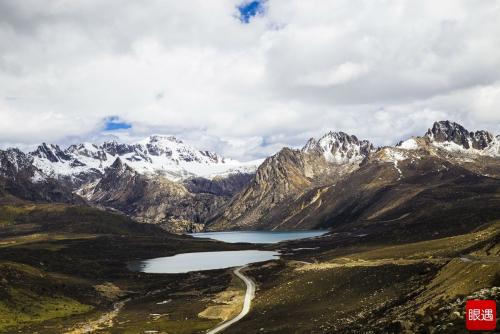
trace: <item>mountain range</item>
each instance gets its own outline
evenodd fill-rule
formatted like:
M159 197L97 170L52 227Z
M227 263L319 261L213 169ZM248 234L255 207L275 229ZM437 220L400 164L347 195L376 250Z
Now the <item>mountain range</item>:
M470 219L500 217L498 195L500 187L500 137L483 130L472 132L453 121L435 122L423 136L410 138L393 146L376 147L370 142L342 132L330 132L318 139L311 138L301 149L285 148L262 161L241 162L222 157L214 152L198 150L172 136L154 135L133 144L106 142L100 145L84 143L62 148L57 145L43 143L32 152L27 153L15 148L0 151L0 191L26 200L50 202L87 203L97 207L120 211L140 222L157 224L169 231L176 232L208 230L280 230L341 227L372 234L374 227L380 233L388 228L399 231L402 238L412 233L415 224L437 224L434 232L446 234L451 220L460 226L467 217L467 209L477 212ZM449 205L451 196L459 205Z

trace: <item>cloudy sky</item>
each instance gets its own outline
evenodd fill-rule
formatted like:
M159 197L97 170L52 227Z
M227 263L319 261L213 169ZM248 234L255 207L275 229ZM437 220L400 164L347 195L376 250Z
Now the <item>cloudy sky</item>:
M0 0L0 142L4 145L28 146L44 141L64 144L78 140L96 141L114 135L130 140L156 133L173 134L201 148L215 150L227 156L247 160L273 153L283 146L300 146L310 137L317 137L329 130L340 130L371 140L378 145L392 144L405 137L423 134L434 120L449 119L460 122L470 130L485 129L500 134L500 2L492 0L462 1L384 1L272 0L251 2L242 0L106 0Z

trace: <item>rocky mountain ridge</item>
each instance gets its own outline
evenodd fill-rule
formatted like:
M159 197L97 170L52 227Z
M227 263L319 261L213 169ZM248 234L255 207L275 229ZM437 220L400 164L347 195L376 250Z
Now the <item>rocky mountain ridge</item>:
M357 169L362 162L375 152L373 144L366 140L360 140L355 136L340 132L330 132L318 139L311 138L301 150L296 150L284 148L276 154L266 159L258 168L254 178L247 188L233 198L209 226L210 229L226 229L230 228L243 229L253 229L258 228L265 229L273 224L276 212L288 210L282 206L288 206L308 190L327 185L337 181Z
M265 161L258 169L256 175L247 188L233 198L207 227L212 230L241 229L293 229L328 228L337 223L341 214L343 220L356 221L362 212L366 212L364 217L377 217L380 213L373 212L368 214L369 209L389 187L399 187L390 198L395 202L383 204L391 207L378 209L387 213L403 202L398 196L412 198L409 194L399 193L403 184L411 179L417 180L408 190L446 182L453 182L457 176L472 180L477 177L498 179L500 175L500 140L487 131L470 132L457 123L446 121L437 122L421 137L413 137L396 145L374 149L370 143L342 133L328 135L323 138L335 139L333 144L310 140L302 150L297 151L285 149ZM355 207L362 204L366 206L357 215ZM369 193L374 194L365 202L360 199ZM451 179L443 182L442 177Z
M3 190L29 200L74 202L81 201L118 210L141 222L158 224L170 231L178 232L202 230L291 229L326 228L339 221L352 221L381 217L406 201L401 198L412 198L412 190L454 181L460 176L468 180L488 178L485 184L500 177L500 138L486 131L471 132L453 121L436 122L422 137L413 137L394 146L376 148L370 142L342 132L330 132L317 139L312 138L300 149L285 148L267 159L256 169L257 162L239 163L210 152L196 150L174 137L156 135L134 144L124 144L109 142L99 145L85 143L71 146L64 150L56 145L41 144L34 152L26 153L16 149L0 150L0 182ZM391 198L400 197L391 208L373 209L379 195L393 188ZM362 208L355 209L352 203L364 203ZM406 186L411 179L413 186Z
M302 149L303 153L314 154L312 153L323 154L326 161L338 164L346 163L359 162L371 154L375 149L373 144L366 140L359 140L356 136L347 134L343 132L329 132L317 140L313 138L310 139Z
M135 144L125 144L114 142L106 142L101 145L85 143L70 146L63 150L57 145L43 143L33 152L25 153L17 149L0 150L0 176L4 181L4 187L22 198L46 201L82 202L86 201L90 204L118 210L141 222L158 224L170 231L179 232L199 230L203 227L206 220L224 203L244 186L254 171L259 161L244 163L224 158L213 152L197 150L172 136L153 135Z
M483 130L474 132L470 132L458 123L447 121L435 122L433 126L425 135L431 142L443 144L445 143L454 144L466 150L476 150L487 155L498 156L500 147L498 138L489 132ZM448 148L452 148L452 146L447 146Z

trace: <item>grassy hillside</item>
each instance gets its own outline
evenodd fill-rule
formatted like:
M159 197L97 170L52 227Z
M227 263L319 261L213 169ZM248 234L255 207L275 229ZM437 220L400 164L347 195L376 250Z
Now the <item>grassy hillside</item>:
M395 333L464 332L463 308L466 298L487 298L500 299L500 278L500 221L479 222L476 228L468 226L464 233L458 228L449 236L433 233L432 224L427 225L429 229L409 241L404 238L393 240L392 235L364 234L353 231L339 231L317 239L296 241L269 246L229 245L170 234L154 226L136 223L118 214L78 205L35 203L4 198L0 205L0 333L81 333L83 328L91 328L97 333L140 333L148 330L171 333L204 333L219 322L220 317L237 312L243 290L242 282L234 279L230 269L174 275L131 273L126 266L129 261L170 255L181 252L251 248L278 249L284 254L281 260L253 265L246 273L257 282L257 290L250 314L226 333L350 333L354 332Z
M89 283L73 277L59 275L44 271L28 265L13 262L1 261L0 266L0 332L10 327L43 322L47 320L66 317L72 315L90 312L94 307L91 302L89 296L85 296L85 289L90 287Z
M2 230L0 230L0 236L6 236L23 235L37 233L77 233L100 234L131 235L143 234L148 235L154 235L156 232L159 235L167 235L159 228L151 225L139 224L120 214L96 209L88 206L76 205L71 205L59 203L19 203L12 205L13 204L0 205L0 226L2 226Z
M12 198L3 197L0 206L0 334L19 331L46 333L62 332L80 322L101 317L125 300L171 284L174 278L163 275L149 275L130 272L126 267L128 261L147 258L172 255L181 251L203 251L209 249L232 248L216 242L207 242L189 237L170 234L155 226L137 223L122 215L85 206L54 203L34 203ZM198 284L194 281L182 288L189 289ZM205 320L209 327L214 320Z
M467 297L500 299L500 273L500 221L495 221L472 233L399 245L383 244L373 245L353 244L333 235L327 242L337 242L339 246L332 250L327 249L292 251L281 263L255 267L248 273L257 280L259 286L252 313L237 326L228 330L228 333L251 332L256 329L261 333L410 333L430 333L437 330L441 333L466 333L464 321L464 305Z

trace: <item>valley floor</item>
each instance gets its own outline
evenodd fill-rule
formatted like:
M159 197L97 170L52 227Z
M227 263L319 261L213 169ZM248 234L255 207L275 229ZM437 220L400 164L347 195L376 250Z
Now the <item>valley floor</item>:
M369 236L360 244L358 236L335 234L311 240L305 240L251 248L278 249L284 254L281 260L252 265L244 273L256 282L257 288L250 312L236 324L223 331L227 333L465 333L463 316L465 299L473 296L500 300L500 222L495 221L467 234L395 245L369 241ZM0 333L204 333L226 320L234 318L241 310L245 289L244 283L232 273L231 269L172 275L133 273L126 269L127 260L170 255L178 252L245 248L250 245L225 244L172 236L163 238L93 234L37 234L29 236L13 236L0 239Z

